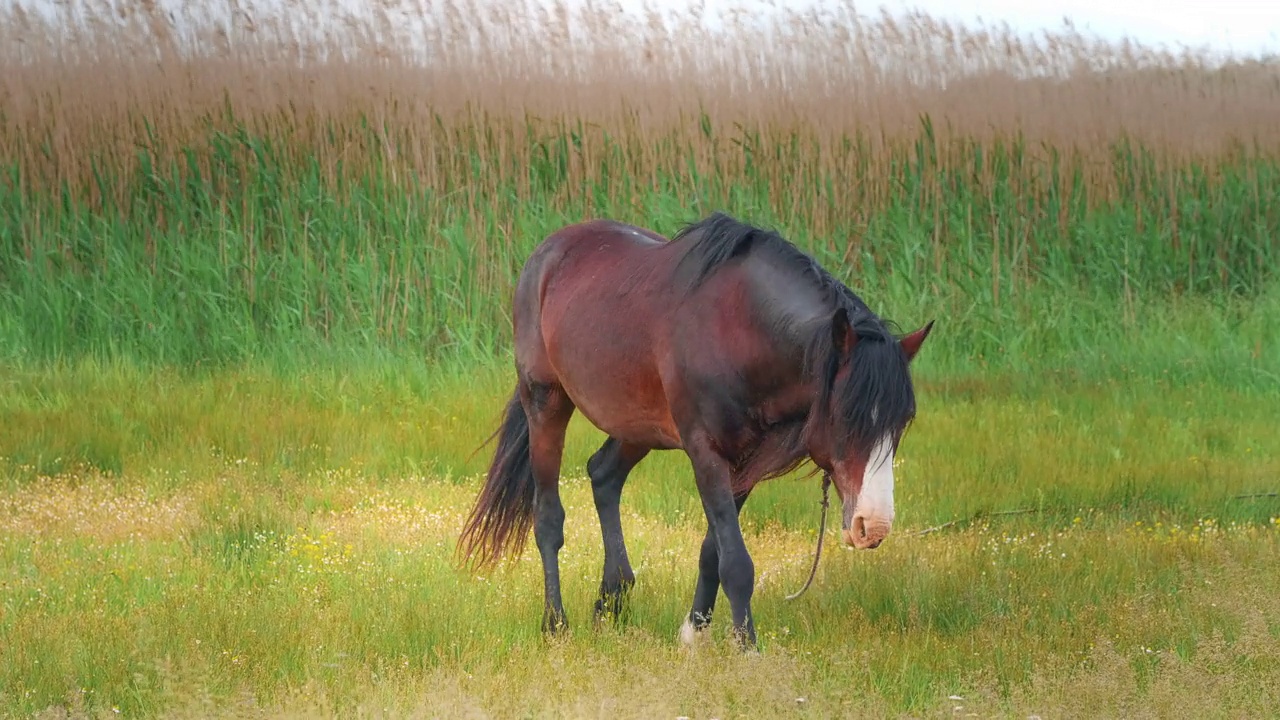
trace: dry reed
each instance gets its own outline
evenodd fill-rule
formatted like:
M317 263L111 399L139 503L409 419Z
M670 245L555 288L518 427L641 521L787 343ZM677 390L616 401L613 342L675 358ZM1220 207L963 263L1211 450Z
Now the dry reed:
M948 303L946 287L998 310L1007 299L1054 271L1056 283L1122 292L1127 313L1139 291L1260 290L1271 276L1280 216L1270 201L1280 140L1280 78L1274 62L1229 61L1092 40L1069 29L1025 39L1006 29L965 29L923 17L858 17L849 3L764 26L740 17L720 31L699 25L696 14L630 23L613 7L587 2L582 9L453 0L442 5L386 2L357 17L332 0L265 10L234 1L217 13L189 2L180 12L148 0L62 2L60 25L19 4L0 20L0 154L6 159L9 255L61 273L53 258L102 275L75 297L103 292L97 326L107 335L160 320L129 320L139 301L122 299L139 278L103 275L112 262L144 267L161 293L169 284L159 247L200 230L217 238L207 302L244 296L232 317L263 317L263 253L289 252L304 299L279 311L326 338L336 325L430 344L455 335L441 318L494 327L522 254L548 227L538 218L605 214L653 226L736 201L760 221L781 223L803 244L820 237L824 257L862 274L868 265L936 277L933 297ZM31 337L55 317L72 339L78 302L56 278L13 302ZM323 276L355 255L376 283L360 301L350 300L352 278ZM424 247L403 245L381 256L381 244L416 233L435 256L457 259L424 272L413 264ZM338 207L324 242L308 226L325 207ZM895 266L905 236L923 238L922 249ZM440 289L440 277L462 277L466 286ZM349 210L357 185L368 208ZM0 280L27 272L0 264ZM183 255L179 267L207 259Z
M521 164L527 118L572 122L636 140L627 168L641 178L678 159L664 156L660 138L684 128L665 150L690 154L699 169L726 162L727 142L711 142L687 122L703 116L718 140L740 128L802 135L824 149L858 133L874 147L916 138L926 115L939 142L1020 134L1030 149L1049 144L1064 152L1106 153L1108 144L1126 136L1158 149L1162 162L1247 148L1276 149L1280 136L1280 76L1275 65L1253 60L1214 67L1206 56L1100 42L1067 29L1030 40L1007 29L965 29L918 15L903 18L858 16L849 2L822 13L791 14L776 27L760 28L739 17L722 33L706 29L692 16L671 20L651 11L648 24L628 26L620 9L589 3L575 12L558 3L549 14L537 6L452 0L440 9L424 2L383 3L380 11L357 17L334 1L289 5L275 18L233 2L224 15L188 3L183 27L155 2L94 0L61 5L79 23L56 26L19 3L5 20L0 45L0 93L4 109L0 147L24 169L25 180L56 189L65 180L72 189L92 187L92 161L127 167L139 146L172 151L200 143L228 112L261 131L276 133L333 169L340 157L348 170L373 154L430 182L457 168L448 159L461 135L480 135L504 162ZM839 153L816 152L804 160L873 187L884 168L829 167ZM390 144L369 148L366 137L327 137L359 116L378 125ZM581 172L591 173L600 133L586 130Z

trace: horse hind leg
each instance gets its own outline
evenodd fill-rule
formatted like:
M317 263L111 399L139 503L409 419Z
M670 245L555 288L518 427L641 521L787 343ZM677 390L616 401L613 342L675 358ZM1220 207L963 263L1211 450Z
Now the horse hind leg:
M528 382L521 384L530 424L530 462L536 486L534 500L534 533L544 572L544 609L542 627L544 633L555 635L568 628L561 595L558 553L564 542L563 529L565 514L560 498L558 485L567 426L575 408L564 389L557 383Z
M604 552L604 562L599 597L595 605L595 619L597 623L607 616L617 619L621 613L625 596L635 583L634 573L629 561L620 520L620 499L623 487L631 471L650 451L642 446L625 443L610 437L588 462L587 467L592 486L594 502L600 522Z

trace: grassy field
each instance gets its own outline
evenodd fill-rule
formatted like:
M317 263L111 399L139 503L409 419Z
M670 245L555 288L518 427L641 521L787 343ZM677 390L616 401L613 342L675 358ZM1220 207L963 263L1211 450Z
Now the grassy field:
M726 618L717 618L711 642L688 653L675 640L690 598L703 522L687 465L676 452L652 456L635 473L623 509L639 583L622 624L593 630L588 619L600 572L599 532L583 467L600 433L576 420L567 449L565 591L572 633L564 643L544 644L537 634L542 590L535 550L494 573L473 577L453 564L453 542L474 494L482 459L466 460L501 404L506 376L498 369L451 374L275 374L242 370L199 380L117 366L22 373L5 387L0 454L18 461L0 499L4 709L18 715L57 706L76 714L255 715L592 716L699 717L877 715L949 716L958 705L981 716L1259 716L1280 700L1280 514L1273 499L1237 497L1275 490L1280 446L1273 429L1275 397L1190 385L1109 382L1085 387L1019 386L1016 381L923 381L920 418L901 452L898 528L883 548L871 553L843 551L831 542L808 594L786 603L809 569L818 517L818 485L785 478L761 487L743 515L756 564L761 656L740 658L728 647ZM69 457L111 457L115 474L74 467L38 477L27 451L42 447Z
M685 18L624 27L610 9L542 14L512 6L381 4L371 26L352 21L312 38L334 7L317 0L274 19L246 4L228 27L200 23L184 37L151 3L73 3L85 24L67 36L20 7L0 18L0 662L0 716L830 717L835 716L1254 717L1280 708L1280 362L1280 126L1276 67L1100 44L1066 31L1035 40L948 27L927 18L854 20L849 8L793 19L772 36L740 23L714 38ZM532 247L557 225L603 214L670 233L714 208L780 229L904 329L939 321L915 366L921 411L900 452L896 532L875 552L846 552L830 536L812 589L791 603L813 560L820 484L779 478L754 493L742 519L757 571L755 609L762 653L743 657L728 648L723 612L704 647L681 648L675 634L691 599L704 520L683 455L654 453L636 470L622 504L638 585L620 625L590 627L602 553L584 462L603 437L576 417L565 456L566 546L560 555L571 636L549 644L538 635L542 579L533 547L515 563L479 577L454 564L454 544L489 457L470 454L494 428L511 387L508 303L516 272Z

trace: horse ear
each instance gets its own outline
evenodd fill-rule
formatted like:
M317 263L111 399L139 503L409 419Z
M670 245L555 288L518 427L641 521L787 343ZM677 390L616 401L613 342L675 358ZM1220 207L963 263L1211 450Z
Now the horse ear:
M847 357L851 353L856 342L856 337L851 325L846 308L838 308L832 318L832 332L833 346L840 352L843 357Z
M913 359L930 332L935 321L931 320L923 327L901 338L899 342L907 357L909 362Z

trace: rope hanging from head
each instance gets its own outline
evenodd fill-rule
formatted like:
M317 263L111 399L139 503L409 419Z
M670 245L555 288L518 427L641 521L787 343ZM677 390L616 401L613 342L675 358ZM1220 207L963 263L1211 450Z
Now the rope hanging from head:
M824 473L823 477L822 496L821 504L822 508L819 532L815 557L809 575L802 588L793 594L786 597L788 601L798 598L808 589L815 576L821 552L825 530L825 524L828 506L829 487L831 480L829 473Z

